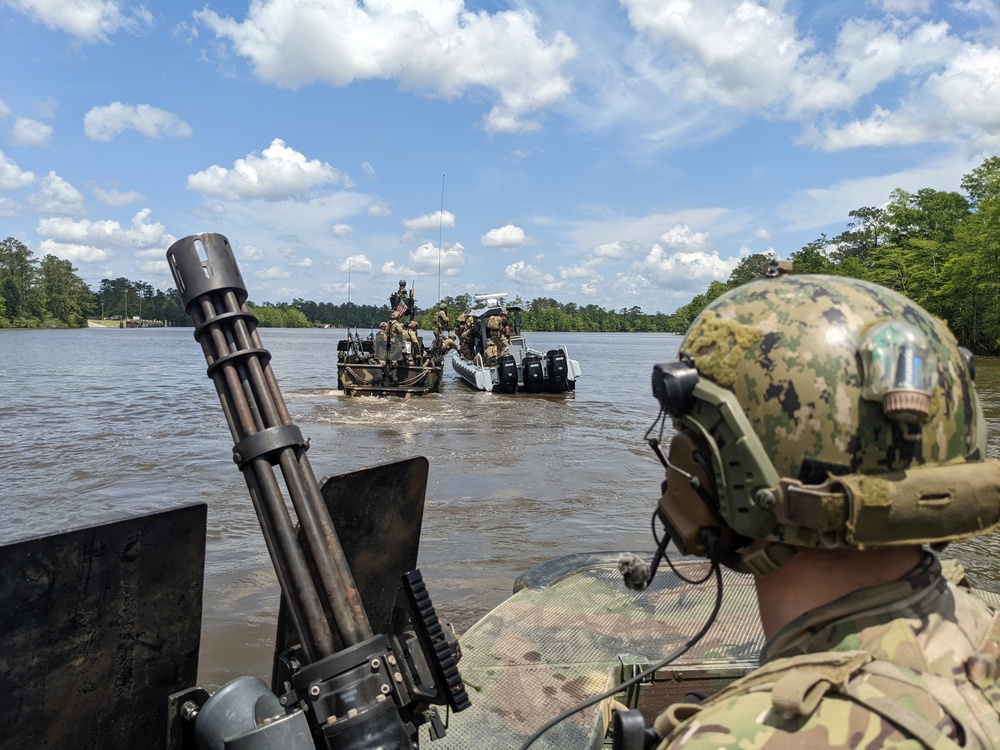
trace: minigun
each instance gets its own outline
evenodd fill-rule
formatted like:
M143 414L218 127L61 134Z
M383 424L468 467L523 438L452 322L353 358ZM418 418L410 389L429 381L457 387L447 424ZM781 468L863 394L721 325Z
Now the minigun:
M396 584L386 586L385 571L368 571L368 594L360 589L338 534L326 485L321 490L306 455L309 444L292 420L256 328L256 319L246 306L247 290L228 240L220 234L191 235L174 243L167 252L168 263L208 364L234 442L233 457L245 479L283 595L271 688L256 677L237 677L213 693L196 687L171 697L171 747L185 749L196 746L208 750L417 748L419 727L428 723L432 739L444 736L445 728L436 707L442 705L457 713L470 705L458 668L459 648L439 621L418 569L403 571ZM426 458L378 475L390 485L423 468L420 507L426 482ZM378 620L370 620L365 600L380 601ZM372 484L361 471L353 484ZM386 493L376 486L373 495Z

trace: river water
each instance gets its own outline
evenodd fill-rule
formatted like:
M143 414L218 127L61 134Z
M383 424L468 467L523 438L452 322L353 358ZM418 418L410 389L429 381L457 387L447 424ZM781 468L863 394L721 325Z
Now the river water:
M681 337L668 334L527 333L528 344L543 351L564 343L584 370L575 395L511 397L473 391L446 366L443 393L410 400L343 397L336 389L336 342L342 330L260 329L294 421L311 440L310 461L318 478L416 455L427 456L430 466L419 565L439 614L461 632L510 594L515 577L534 565L565 553L652 548L649 524L663 472L642 437L658 413L650 388L651 365L674 358ZM218 685L239 674L269 675L278 588L243 478L232 461L232 440L192 329L94 329L66 331L0 331L0 434L3 440L0 542L129 514L204 500L209 505L201 682ZM990 456L1000 458L1000 359L979 358L977 381L990 426ZM1000 539L991 537L950 547L978 581L1000 581Z

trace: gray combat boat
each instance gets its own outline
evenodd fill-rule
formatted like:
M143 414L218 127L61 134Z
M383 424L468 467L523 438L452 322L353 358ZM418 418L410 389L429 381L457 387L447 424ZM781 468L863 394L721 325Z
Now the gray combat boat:
M528 347L521 330L520 307L506 304L506 293L480 294L474 296L475 305L464 314L468 333L461 336L462 343L452 358L452 368L466 383L480 390L502 393L562 393L573 392L582 373L579 362L570 358L567 347L563 345L544 353Z

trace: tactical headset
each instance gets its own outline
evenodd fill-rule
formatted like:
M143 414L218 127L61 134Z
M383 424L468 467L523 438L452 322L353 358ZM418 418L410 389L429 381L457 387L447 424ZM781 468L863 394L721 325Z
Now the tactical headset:
M978 449L963 462L929 465L878 475L854 474L828 477L822 484L806 485L799 479L780 477L733 392L699 375L693 360L683 353L679 360L653 367L652 390L661 407L661 434L666 415L673 419L676 430L665 458L655 437L648 441L667 469L656 514L681 554L718 558L732 569L766 575L803 547L863 549L872 546L944 543L984 532L1000 522L1000 462L981 459ZM747 556L736 553L755 538L772 542L765 549ZM985 424L977 402L979 435L985 435Z

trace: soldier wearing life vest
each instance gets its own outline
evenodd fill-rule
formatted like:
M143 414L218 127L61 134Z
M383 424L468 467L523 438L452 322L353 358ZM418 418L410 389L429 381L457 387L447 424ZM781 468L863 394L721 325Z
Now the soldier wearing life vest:
M662 410L648 437L667 469L656 516L664 528L658 559L669 540L684 554L701 556L754 576L765 642L758 669L701 703L678 703L659 714L645 744L663 749L889 747L1000 748L1000 621L993 610L962 585L961 574L946 576L935 552L949 542L991 531L1000 519L1000 463L986 457L986 424L973 382L972 354L960 348L945 324L898 293L851 278L774 273L774 277L745 284L716 299L697 317L680 345L678 360L655 367L652 386ZM670 447L659 450L661 435Z

